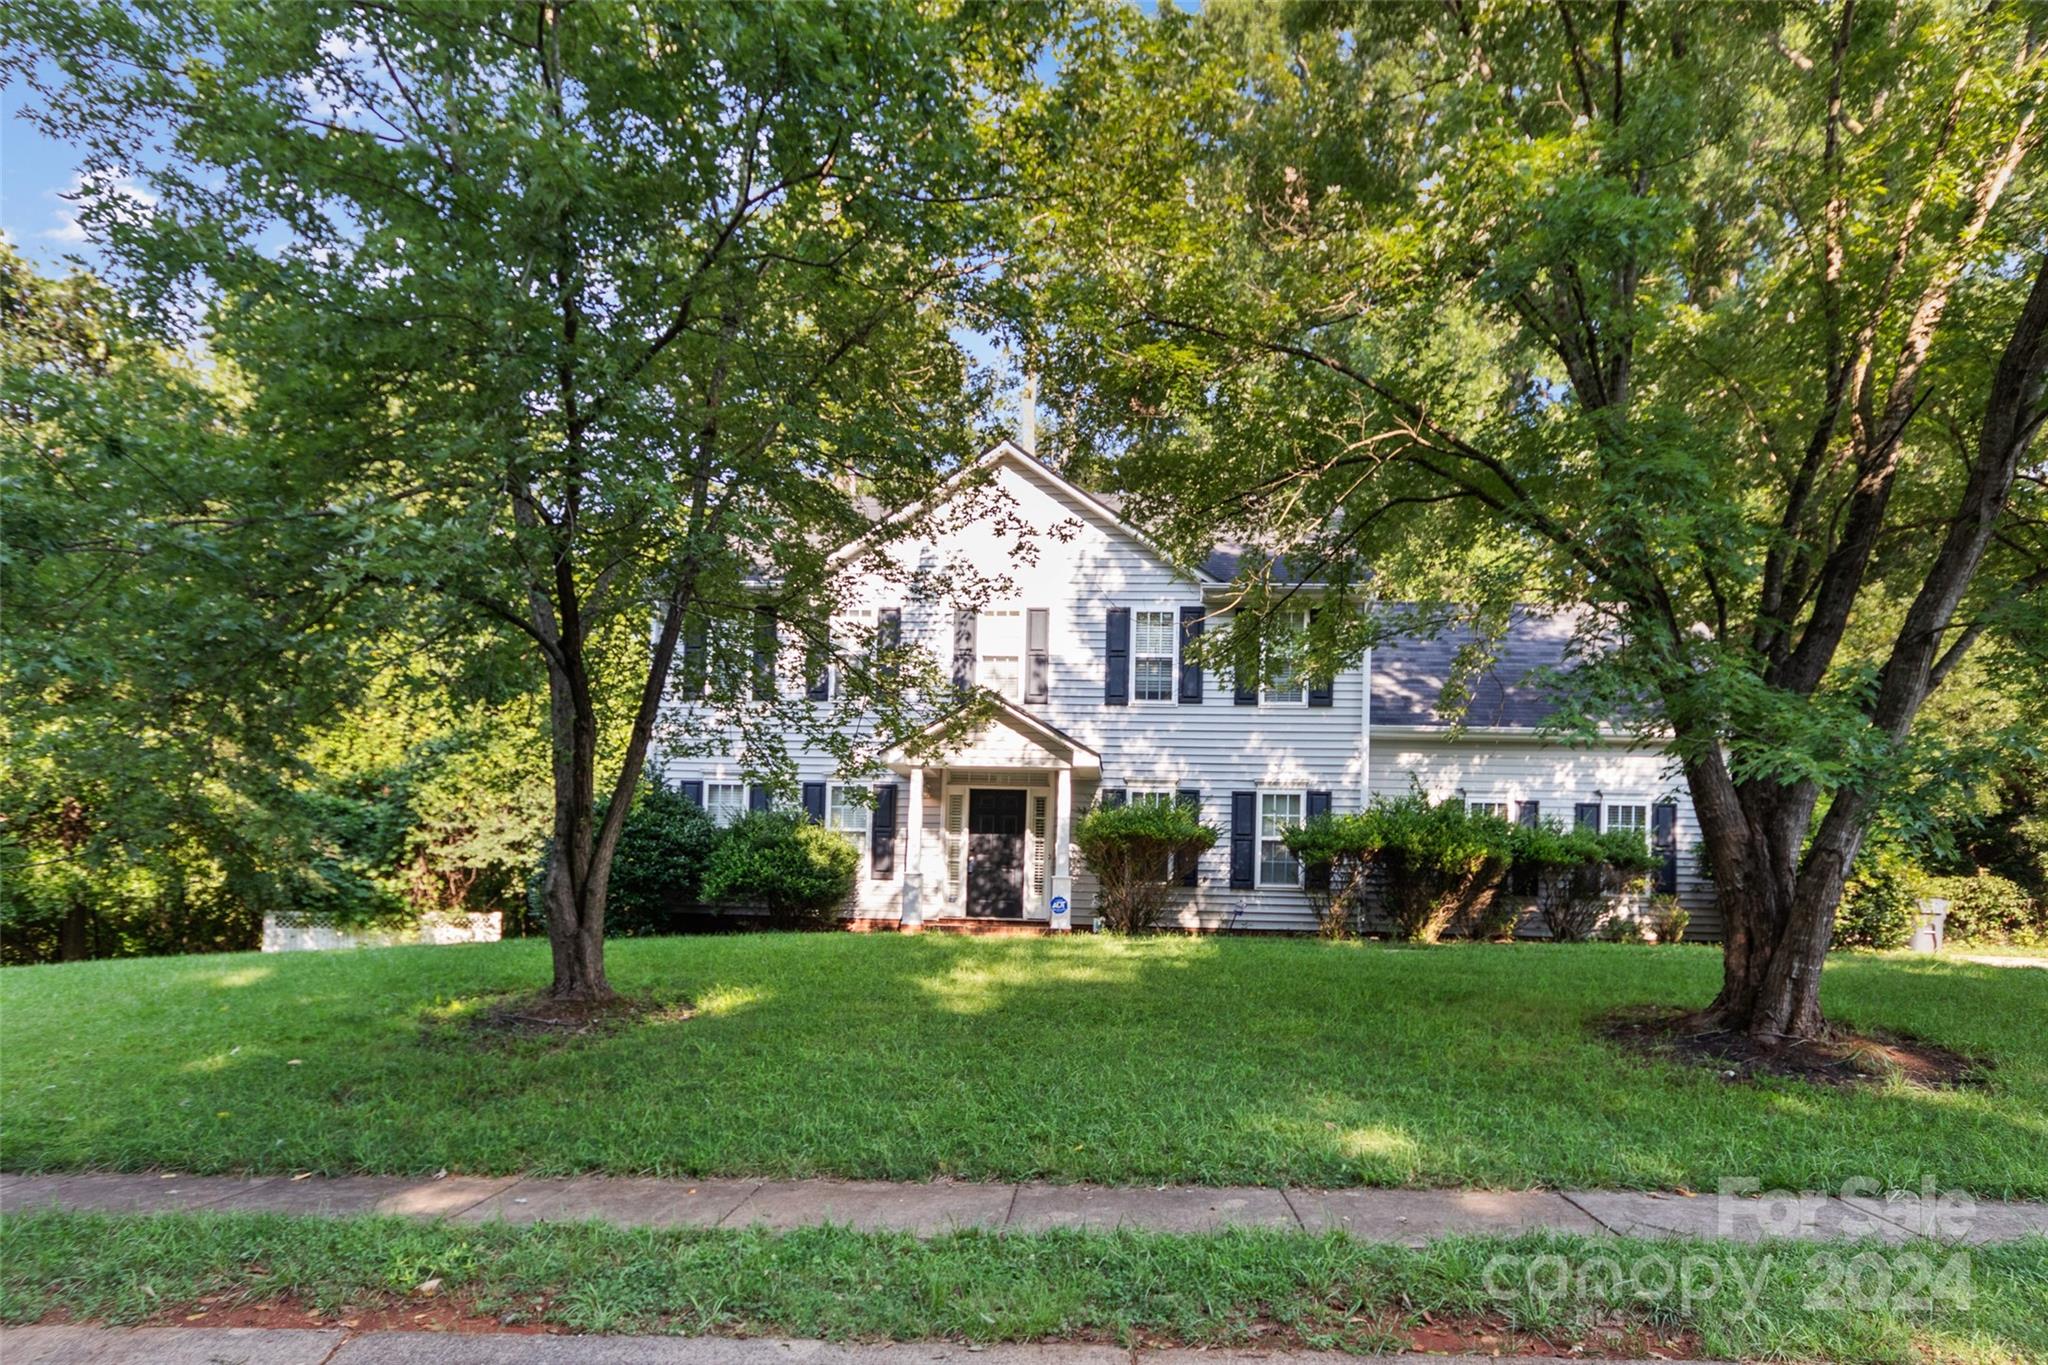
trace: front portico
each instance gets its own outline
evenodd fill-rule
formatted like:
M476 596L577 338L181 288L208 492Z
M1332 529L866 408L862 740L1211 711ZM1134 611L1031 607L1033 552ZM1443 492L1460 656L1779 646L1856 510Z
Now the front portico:
M998 699L994 716L980 731L935 753L908 754L915 745L902 745L883 756L887 766L908 779L900 921L904 928L916 928L929 919L952 918L1050 922L1054 900L1072 904L1071 834L1077 782L1091 787L1100 780L1101 760L1098 752L1012 703Z

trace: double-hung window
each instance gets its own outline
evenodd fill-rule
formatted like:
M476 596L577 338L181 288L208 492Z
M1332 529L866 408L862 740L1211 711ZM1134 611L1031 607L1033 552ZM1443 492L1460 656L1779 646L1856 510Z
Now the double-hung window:
M705 783L705 810L717 825L722 827L731 825L745 813L747 803L745 787L742 783L712 780Z
M1634 831L1647 837L1649 827L1648 806L1643 804L1624 804L1608 804L1605 828L1610 831Z
M1259 797L1258 856L1258 882L1260 886L1296 886L1300 884L1300 863L1282 839L1286 830L1299 827L1303 822L1304 795L1299 792L1260 792Z
M1305 685L1295 664L1287 662L1277 671L1262 692L1261 701L1269 705L1304 705L1306 701ZM1275 619L1278 646L1284 657L1294 655L1304 644L1309 622L1309 612L1303 610L1278 614Z
M843 835L859 850L862 856L861 866L865 867L872 809L862 798L862 789L853 785L831 784L828 789L826 823L828 828Z
M1487 801L1473 801L1468 803L1468 812L1474 816L1487 816L1507 819L1509 815L1509 806L1507 802Z
M1176 613L1170 610L1139 610L1133 612L1132 693L1135 700L1143 702L1173 701L1175 697L1175 680L1177 629Z
M977 615L977 682L981 686L999 694L1011 702L1021 702L1025 646L1023 610L1015 605L982 609Z

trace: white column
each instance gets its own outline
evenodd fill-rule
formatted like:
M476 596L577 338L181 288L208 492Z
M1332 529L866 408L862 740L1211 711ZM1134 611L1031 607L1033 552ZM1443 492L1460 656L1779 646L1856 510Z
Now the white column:
M908 797L903 832L904 859L902 871L903 881L901 892L901 925L907 929L921 926L922 851L924 769L920 766L912 766L909 773Z
M1055 798L1051 876L1049 880L1049 912L1055 929L1063 930L1070 927L1072 892L1069 849L1071 838L1073 793L1071 765L1063 763L1055 773ZM1052 907L1063 904L1069 907L1069 914L1058 914Z

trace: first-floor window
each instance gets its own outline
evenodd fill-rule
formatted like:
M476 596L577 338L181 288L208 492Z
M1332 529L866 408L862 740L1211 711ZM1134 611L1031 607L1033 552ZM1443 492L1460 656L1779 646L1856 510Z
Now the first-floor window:
M1259 884L1263 886L1297 886L1301 880L1298 860L1282 839L1286 830L1302 825L1304 796L1300 793L1268 793L1259 794Z
M1178 798L1172 789L1131 788L1127 790L1127 803L1133 807L1144 805L1169 806ZM1168 854L1159 874L1164 880L1172 880L1174 873L1174 855Z
M730 826L746 811L746 792L743 784L733 782L707 781L705 788L705 809L717 826Z
M1172 611L1141 611L1133 612L1133 697L1139 701L1171 701L1175 700L1176 618Z
M1482 801L1468 802L1469 813L1475 816L1487 816L1507 819L1509 811L1508 804L1504 802Z
M860 789L854 786L834 784L830 787L826 816L827 827L842 834L860 850L865 863L870 823L871 807L860 799Z
M1647 835L1648 827L1648 806L1641 804L1611 804L1607 806L1606 830L1633 831Z

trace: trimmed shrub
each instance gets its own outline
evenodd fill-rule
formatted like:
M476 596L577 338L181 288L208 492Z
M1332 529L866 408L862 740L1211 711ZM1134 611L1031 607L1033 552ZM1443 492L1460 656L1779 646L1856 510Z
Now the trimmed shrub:
M623 824L611 872L605 922L606 936L633 937L677 932L677 917L700 902L705 867L724 834L708 813L656 776L641 786Z
M812 928L832 926L854 887L859 855L856 846L844 836L784 811L750 812L728 828L708 858L702 878L702 894L706 900L759 906L777 927Z
M1320 935L1327 939L1345 939L1356 934L1367 878L1380 848L1377 825L1370 812L1338 815L1325 812L1300 827L1284 831L1283 842L1302 864L1305 890L1317 915Z
M2000 876L1982 871L1973 876L1930 879L1919 889L1922 896L1947 898L1950 903L1945 936L1953 942L1974 944L2036 946L2048 944L2048 902L2031 899L2019 884Z
M1551 820L1540 824L1514 827L1510 846L1513 872L1526 878L1533 891L1535 905L1555 942L1579 942L1591 939L1609 909L1597 874L1603 852L1597 832L1575 827L1568 830Z
M1096 806L1082 816L1074 828L1074 840L1098 884L1097 918L1105 929L1124 934L1153 928L1174 876L1173 868L1214 847L1218 831L1201 824L1194 810L1178 801L1145 801L1113 807Z
M1638 889L1656 862L1641 835L1634 831L1597 832L1577 827L1566 829L1552 821L1535 826L1515 826L1510 844L1514 868L1527 874L1533 886L1536 904L1555 942L1585 942L1593 938L1609 915L1614 897Z
M1436 942L1454 920L1481 920L1491 908L1508 865L1510 826L1501 818L1471 815L1460 800L1431 804L1420 791L1393 801L1374 801L1366 812L1371 838L1387 877L1379 905L1400 938L1415 942Z

